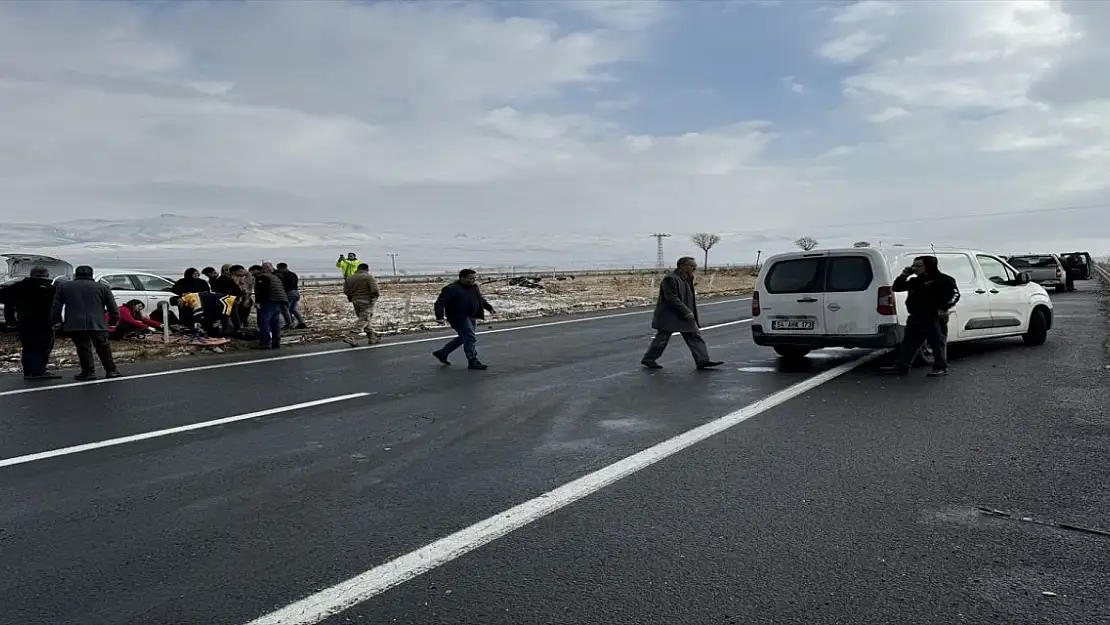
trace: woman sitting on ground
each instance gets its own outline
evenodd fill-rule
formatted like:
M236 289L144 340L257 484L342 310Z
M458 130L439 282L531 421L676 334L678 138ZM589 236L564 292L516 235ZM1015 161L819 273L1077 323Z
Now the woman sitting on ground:
M153 333L162 328L160 323L146 317L144 313L145 304L138 300L130 300L119 308L120 320L117 326L110 330L110 339L116 340Z

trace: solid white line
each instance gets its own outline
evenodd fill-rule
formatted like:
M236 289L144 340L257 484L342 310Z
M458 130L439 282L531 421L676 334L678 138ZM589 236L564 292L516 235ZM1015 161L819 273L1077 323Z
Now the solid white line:
M252 621L247 625L312 625L371 598L525 526L599 490L829 381L889 351L880 349L780 391L750 405L635 454L434 542L347 580Z
M704 327L701 328L701 330L710 330L739 324L748 323L752 321L752 317L747 319L744 319L727 322ZM671 334L673 335L682 334L679 332Z
M74 446L0 460L0 468L22 464L114 446L205 428L307 408L339 402L367 396L373 393L361 392L275 408L229 417L171 428Z
M75 387L101 384L203 371L237 367L265 363L317 357L366 350L394 347L447 340L448 336L439 335L435 336L357 347L349 347L279 356L204 365L124 376L119 378L106 378L85 382L75 382L0 391L0 397L49 391ZM629 312L619 313L496 329L477 332L478 335L494 334L611 319L651 313L651 309ZM724 301L714 301L699 305L699 308L746 301L751 298L743 298Z

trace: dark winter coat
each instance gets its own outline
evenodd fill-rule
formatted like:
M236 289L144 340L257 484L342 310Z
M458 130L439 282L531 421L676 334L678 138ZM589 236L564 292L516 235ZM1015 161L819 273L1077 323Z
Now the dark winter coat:
M484 319L486 311L493 313L494 309L482 295L478 285L466 286L457 281L443 288L439 297L435 303L435 315L437 319L445 319L450 323L465 321L469 319Z
M700 328L696 299L696 294L693 282L675 271L664 277L660 284L659 295L652 321L652 328L662 332L685 332L689 333L698 332Z
M47 330L52 329L52 311L57 289L50 279L42 278L28 277L4 289L4 299L7 305L12 306L16 313L17 322L19 329L28 331Z
M255 300L260 304L269 304L278 303L285 304L289 302L284 285L279 277L272 273L259 273L255 278L255 286L254 290Z
M299 290L299 275L290 270L287 269L283 270L277 270L273 272L282 282L287 293L288 292Z
M59 283L51 317L55 322L63 323L63 329L68 332L108 332L109 326L116 327L120 319L120 313L112 291L108 285L95 281L90 277L77 277L72 280Z
M947 311L956 305L960 298L960 294L957 284L950 275L939 273L920 276L908 277L904 275L897 277L892 286L892 290L896 292L907 292L906 308L908 313L913 316L932 318L938 316L939 311Z

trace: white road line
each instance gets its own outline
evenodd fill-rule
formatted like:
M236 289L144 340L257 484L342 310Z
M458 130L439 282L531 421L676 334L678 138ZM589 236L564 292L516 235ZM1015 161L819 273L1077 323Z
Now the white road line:
M374 393L361 392L301 403L224 418L166 429L52 450L0 460L0 468L23 464L46 459L69 455L102 448L120 445L200 429L318 406L369 396Z
M313 625L399 585L542 518L601 489L802 394L890 351L879 350L812 377L729 414L630 456L503 512L310 596L252 621L247 625Z
M379 349L447 340L449 336L438 335L436 336L405 340L358 347L347 347L321 351L211 364L130 375L117 378L106 378L85 382L77 382L31 387L5 391L0 391L0 397L50 391L68 388L101 384L203 371L245 366L263 363L276 362L324 356L366 350ZM478 335L495 334L617 318L653 313L650 309L630 312L619 313L496 329L477 332ZM699 305L701 307L737 303L750 300L750 297L723 301L714 301Z

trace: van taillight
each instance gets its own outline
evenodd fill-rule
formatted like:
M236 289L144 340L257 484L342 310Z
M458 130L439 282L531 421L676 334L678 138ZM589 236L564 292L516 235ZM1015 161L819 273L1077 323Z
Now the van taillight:
M1065 274L1065 273L1063 269L1059 267L1057 267L1056 273L1056 277L1059 278L1063 278Z
M759 316L761 311L760 304L760 300L758 291L753 293L751 307L751 315L754 317Z
M883 286L878 289L877 306L877 311L879 315L893 316L897 314L895 297L890 286Z

